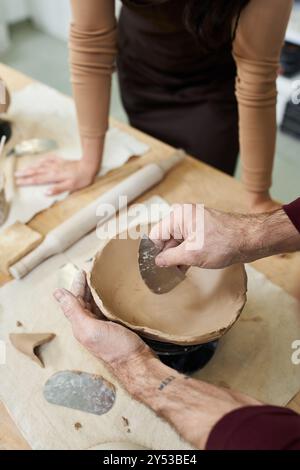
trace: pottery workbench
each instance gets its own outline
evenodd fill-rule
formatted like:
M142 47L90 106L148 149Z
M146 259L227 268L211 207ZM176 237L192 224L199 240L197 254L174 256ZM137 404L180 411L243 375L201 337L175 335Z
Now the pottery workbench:
M241 184L236 180L188 156L186 161L168 174L164 181L139 199L141 201L155 194L165 198L169 203L182 202L202 202L209 206L222 210L239 211L245 211L244 195ZM147 144L151 149L142 159L131 161L124 166L97 180L92 186L70 196L66 199L34 217L28 225L44 235L61 223L66 217L70 216L83 207L124 178L129 169L137 165L145 164L171 154L175 149L125 124L112 119L112 124L131 134ZM265 274L270 280L291 294L295 296L300 273L300 253L278 257L273 257L254 263L254 267ZM24 440L3 405L0 402L0 449L29 449L28 445ZM0 64L0 76L7 84L11 91L20 90L34 80L14 70ZM300 412L300 390L296 397L289 403L290 407ZM0 286L11 280L0 274Z

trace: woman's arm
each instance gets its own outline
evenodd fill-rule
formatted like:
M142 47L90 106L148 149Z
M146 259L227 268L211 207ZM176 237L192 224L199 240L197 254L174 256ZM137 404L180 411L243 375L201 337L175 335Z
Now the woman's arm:
M73 16L70 34L70 57L73 89L83 150L83 160L96 162L98 167L101 163L103 144L108 125L111 84L111 76L114 68L116 53L116 31L115 4L114 0L71 0Z
M73 192L89 185L93 182L101 166L105 135L108 125L111 82L111 77L114 67L116 52L116 39L115 0L71 0L73 17L70 34L70 56L73 90L76 106L82 145L82 160L67 161L51 155L16 173L16 181L19 186L47 184L53 184L47 194L52 195L67 191Z
M236 83L236 92L239 110L240 136L240 145L242 164L242 179L248 194L251 209L266 210L273 208L263 204L260 208L259 203L268 202L268 192L270 188L276 140L276 105L277 97L276 82L279 66L280 54L293 1L289 0L251 0L247 7L243 10L240 18L233 47L233 54L237 65L238 73Z

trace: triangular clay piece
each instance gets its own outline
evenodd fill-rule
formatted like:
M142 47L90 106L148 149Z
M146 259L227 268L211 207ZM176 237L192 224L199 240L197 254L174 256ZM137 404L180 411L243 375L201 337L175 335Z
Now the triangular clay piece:
M49 333L21 333L19 334L10 334L9 338L12 345L20 352L27 356L41 367L44 368L44 365L41 359L38 355L38 349L40 346L49 342L55 337L55 334Z

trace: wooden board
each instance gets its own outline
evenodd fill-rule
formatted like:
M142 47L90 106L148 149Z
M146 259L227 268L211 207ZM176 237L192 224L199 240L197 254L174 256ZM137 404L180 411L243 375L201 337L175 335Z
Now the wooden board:
M201 202L207 205L221 210L245 212L245 203L243 189L238 181L188 156L186 161L170 172L163 182L143 196L140 201L148 198L152 195L159 195L164 198L170 203L183 202ZM114 171L99 180L90 187L73 194L64 201L58 203L49 209L37 215L28 225L44 236L60 223L125 177L131 165L134 167L169 156L175 149L123 123L111 119L111 123L136 137L150 146L150 152L141 159L129 163L122 168ZM291 294L296 296L300 271L300 252L283 257L279 256L258 261L253 265L273 282ZM0 448L17 448L24 449L28 447L19 435L17 430L4 409L0 407L0 422L10 423L5 434L0 435ZM31 83L31 79L18 72L0 64L0 76L8 85L11 91L18 90ZM300 392L288 405L300 413ZM7 276L0 275L0 285L9 280Z
M0 451L7 450L30 450L29 446L23 437L20 433L12 420L3 404L0 401Z
M43 236L37 231L17 221L16 223L6 228L0 235L0 244L1 248L0 253L0 271L4 276L8 276L8 268L14 264L39 245L43 241Z

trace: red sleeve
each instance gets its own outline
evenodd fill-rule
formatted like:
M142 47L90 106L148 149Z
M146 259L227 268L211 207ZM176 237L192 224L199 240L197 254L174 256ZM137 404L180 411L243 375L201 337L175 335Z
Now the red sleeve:
M299 232L300 234L300 198L298 198L298 199L291 203L287 205L284 205L283 208L286 213L292 222Z
M224 416L214 427L209 436L206 447L207 450L300 450L300 415L288 409L274 406L252 406L238 409Z

